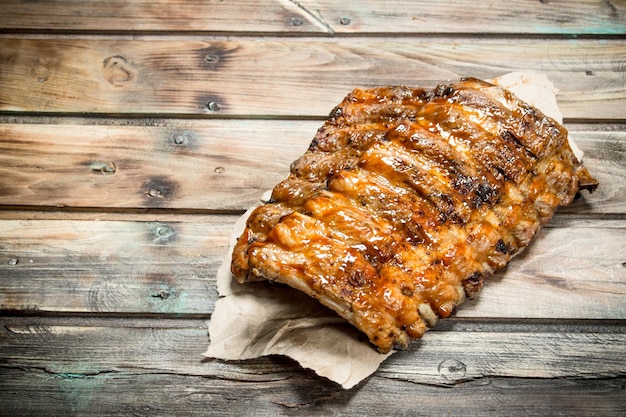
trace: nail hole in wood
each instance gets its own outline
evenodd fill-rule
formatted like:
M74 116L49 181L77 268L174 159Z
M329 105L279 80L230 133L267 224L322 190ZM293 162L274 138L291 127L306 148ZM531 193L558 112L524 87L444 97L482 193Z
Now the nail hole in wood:
M211 101L206 105L206 109L210 111L215 112L219 111L221 107L217 102L213 101Z
M155 198L163 198L163 195L160 190L156 189L151 189L147 191L147 195L150 197Z
M115 173L116 171L116 164L113 162L101 162L97 161L92 163L90 167L92 172L96 174L105 175L110 175Z
M156 236L159 237L167 237L173 234L174 232L172 228L168 226L159 226L155 231Z
M178 134L180 135L175 135L173 140L176 145L182 145L186 143L187 141L187 137L183 134Z
M151 294L152 297L157 298L165 299L169 298L170 294L167 292L163 290L159 291L159 292Z

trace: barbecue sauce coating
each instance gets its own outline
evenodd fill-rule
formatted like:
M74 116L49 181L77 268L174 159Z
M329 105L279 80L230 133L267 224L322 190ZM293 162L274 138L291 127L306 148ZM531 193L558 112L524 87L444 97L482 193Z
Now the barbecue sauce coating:
M274 188L270 202L255 209L233 251L232 272L239 282L267 279L287 284L318 299L365 333L382 353L408 344L411 339L418 338L441 317L449 317L464 300L477 294L486 278L500 268L529 243L539 228L550 220L557 207L569 204L580 187L593 191L597 183L571 153L565 128L500 87L473 78L428 90L399 86L352 91L334 111L318 131L306 153L292 164L290 176Z

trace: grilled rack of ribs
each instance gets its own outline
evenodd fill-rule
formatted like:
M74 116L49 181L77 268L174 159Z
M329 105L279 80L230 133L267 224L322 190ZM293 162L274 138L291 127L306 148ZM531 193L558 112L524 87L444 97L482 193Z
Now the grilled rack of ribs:
M558 207L569 204L580 189L594 190L597 183L571 152L565 128L533 107L517 99L511 92L479 79L464 79L432 89L410 88L401 86L353 90L331 114L314 138L305 154L292 164L290 176L273 189L271 200L254 210L233 251L231 269L238 282L268 280L283 283L312 296L360 329L381 352L405 346L414 338L420 337L441 318L450 316L464 300L477 294L485 279L503 266L529 243L540 227L549 221Z

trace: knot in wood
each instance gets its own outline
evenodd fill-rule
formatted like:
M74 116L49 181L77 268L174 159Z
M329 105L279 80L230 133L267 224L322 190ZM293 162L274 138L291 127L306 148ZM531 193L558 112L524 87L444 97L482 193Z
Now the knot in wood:
M103 75L108 82L115 87L127 87L135 82L136 78L137 72L128 62L126 58L119 55L107 57L103 62Z
M458 360L454 359L447 359L438 364L438 370L439 374L443 376L446 380L456 381L461 379L465 377L466 373L466 365L462 362Z
M159 298L164 300L168 298L169 298L170 294L166 291L165 290L161 290L159 291L150 295L154 298Z

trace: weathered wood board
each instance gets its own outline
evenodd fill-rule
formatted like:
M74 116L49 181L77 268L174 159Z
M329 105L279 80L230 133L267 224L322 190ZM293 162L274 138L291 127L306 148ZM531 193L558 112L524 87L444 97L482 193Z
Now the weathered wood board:
M257 203L264 192L271 189L289 174L289 165L306 150L322 121L221 120L181 123L171 126L126 126L43 124L0 124L0 174L5 180L0 186L0 205L117 209L146 208L190 209L203 211L236 210L242 211ZM582 215L618 214L626 212L626 131L612 131L608 126L604 131L580 130L578 124L570 133L571 138L586 152L585 163L601 183L601 187L591 195L587 194L561 212Z
M623 385L626 363L618 359L626 354L626 335L622 328L609 325L563 325L537 324L523 328L491 323L456 322L444 331L430 333L407 351L397 353L384 363L379 372L354 391L343 391L324 379L311 378L310 372L283 358L265 358L230 364L204 358L202 352L207 339L203 321L143 319L131 322L115 319L92 320L87 323L69 319L39 322L23 318L4 321L0 336L0 351L4 359L4 377L0 382L0 390L11 394L6 407L23 410L26 416L48 407L51 412L105 415L114 411L141 414L203 414L210 406L212 415L252 414L257 415L325 415L339 412L343 415L361 415L366 408L368 415L416 415L445 413L451 406L474 415L501 415L503 409L523 411L525 415L618 415L626 410ZM31 383L53 398L47 406L42 397L35 396L27 409L17 402L21 390L31 391ZM479 352L468 352L467 345L487 346ZM239 384L246 384L246 389L239 393ZM403 388L408 382L410 390Z
M602 0L422 1L239 0L35 1L6 0L0 15L0 415L176 416L215 415L407 416L432 415L623 416L626 406L626 3ZM349 391L281 356L234 362L210 360L202 355L209 342L207 330L217 298L215 274L226 253L232 227L240 214L289 173L289 164L304 151L328 113L352 88L396 84L429 86L468 75L486 79L516 70L543 72L559 90L557 99L571 137L585 152L585 164L601 184L594 194L583 193L570 207L562 208L526 251L488 281L482 292L408 348L386 360L377 372Z
M0 385L0 390L7 380L12 384L4 390L7 400L3 402L4 410L21 410L21 416L70 415L108 416L115 414L142 416L177 416L200 415L226 416L239 415L268 416L314 416L325 415L362 416L365 409L371 415L411 416L416 415L445 415L456 409L477 416L501 416L503 409L528 416L542 416L585 417L590 415L619 416L625 413L623 384L626 380L622 377L596 380L574 379L562 379L490 378L466 383L452 389L425 385L416 386L410 382L394 380L384 377L372 377L365 388L353 391L340 391L331 383L311 382L311 374L289 371L289 363L276 361L269 364L274 368L284 369L279 377L252 382L233 379L222 376L216 379L199 376L167 373L141 374L134 373L106 374L92 376L68 375L51 376L40 370L7 370ZM26 404L23 399L24 392L31 393L32 397Z
M15 31L31 31L82 33L104 32L109 33L221 33L232 32L234 27L239 34L284 33L304 34L311 33L327 33L327 28L297 4L291 1L271 0L208 1L196 0L149 0L121 1L111 0L92 2L68 0L46 0L44 13L41 9L41 3L29 1L5 0L3 4L3 12L0 18L0 29Z
M383 6L379 1L371 0L344 2L338 3L332 0L299 0L299 4L329 26L333 33L340 34L420 34L445 33L454 35L459 33L478 34L576 35L613 35L626 33L626 5L622 2L616 2L592 0L576 1L576 7L572 11L572 3L565 0L515 0L503 2L478 2L470 0L455 1L452 8L449 3L437 1L422 1L400 0L385 2Z
M240 33L279 33L305 34L318 33L326 35L349 34L480 34L613 35L626 33L625 6L621 1L578 0L574 10L566 0L547 1L517 0L502 2L477 2L470 0L455 1L452 9L447 2L399 0L383 2L372 0L338 2L330 0L301 0L297 2L277 0L248 1L151 0L80 2L69 0L50 0L46 2L46 13L41 13L37 2L13 0L4 0L1 29L37 31L144 33L226 33L235 30Z
M314 39L212 40L128 40L56 38L48 39L0 38L0 90L0 111L64 114L69 113L92 113L114 115L163 115L217 117L325 117L353 88L387 85L433 86L440 82L470 76L488 79L513 71L534 71L546 74L560 91L559 104L566 119L622 120L626 118L626 97L623 90L624 61L626 47L622 41L587 39L563 40L516 40L512 42L488 39L339 39L333 42Z
M43 312L210 314L216 301L215 274L226 253L235 216L210 216L200 222L141 222L58 220L0 220L0 286L0 310ZM623 279L626 269L623 250L626 246L626 224L622 221L608 221L601 224L573 222L566 227L544 228L530 247L503 271L490 279L480 296L459 310L459 317L542 318L565 319L626 319L626 283ZM579 248L587 248L585 256L578 256Z
M407 350L394 353L381 367L380 376L432 385L451 386L472 380L490 377L544 378L557 377L567 378L588 376L596 371L595 377L623 376L626 371L626 363L617 359L621 355L626 355L626 335L618 326L597 324L595 328L579 323L557 325L538 322L525 326L525 330L532 332L533 344L529 344L525 336L516 327L495 322L478 323L455 319L442 331L433 330ZM75 319L60 320L53 318L37 323L30 318L6 319L0 338L0 347L7 356L8 364L16 368L30 366L53 375L68 374L91 376L108 373L164 373L196 375L218 379L222 376L253 382L268 379L279 379L280 375L271 369L271 360L259 359L247 363L239 362L239 369L228 370L223 362L203 357L206 341L206 326L202 320L142 319L133 322L117 319L91 319L82 324ZM467 352L466 344L484 344L490 347L479 354ZM571 361L582 355L589 355L594 352L596 356L572 366ZM53 346L64 346L75 354L71 358ZM464 369L451 370L447 365L453 362L461 363ZM12 352L4 350L9 345L16 349ZM130 339L134 340L132 346L124 342ZM36 339L41 343L33 346Z

